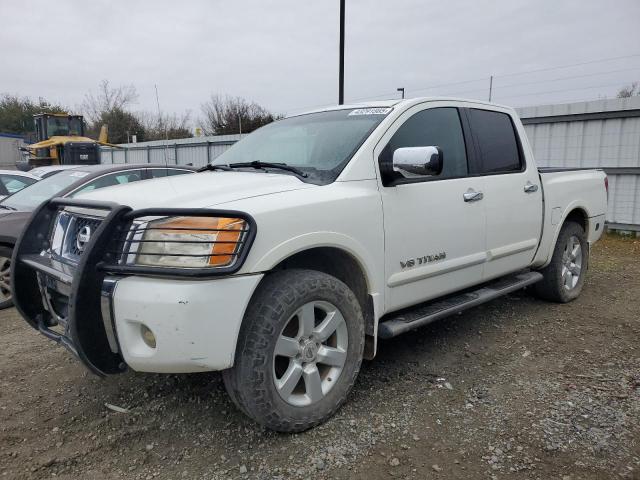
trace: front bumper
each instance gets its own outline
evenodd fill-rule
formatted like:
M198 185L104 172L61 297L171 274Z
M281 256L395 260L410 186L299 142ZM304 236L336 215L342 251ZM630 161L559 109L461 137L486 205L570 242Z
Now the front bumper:
M151 372L189 372L224 369L232 366L236 343L245 308L262 275L222 276L199 271L174 277L157 270L147 274L138 267L123 267L117 264L113 241L127 232L136 213L129 207L108 203L60 199L53 199L37 209L16 244L12 261L12 286L15 306L27 322L46 336L64 346L80 359L92 372L101 375L123 372L128 366L135 370ZM76 264L66 262L52 254L49 242L53 225L59 211L67 207L103 211L103 216ZM143 341L143 326L155 335L155 348ZM189 214L212 215L217 212L203 210ZM239 212L217 211L221 213L244 215ZM185 212L172 209L167 214Z
M128 277L116 281L111 299L113 321L116 339L125 363L135 371L163 373L183 373L226 369L233 365L236 343L246 306L263 275L249 275L210 280L176 280L142 277ZM149 328L155 338L155 348L150 347L142 338L143 327ZM109 285L109 278L104 285Z

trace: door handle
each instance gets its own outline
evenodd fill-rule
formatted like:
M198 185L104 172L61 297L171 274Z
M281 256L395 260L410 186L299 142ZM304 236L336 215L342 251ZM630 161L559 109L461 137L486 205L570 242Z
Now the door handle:
M472 189L470 189L462 195L465 202L475 202L483 199L483 193L479 191L476 191Z
M527 193L532 193L537 191L539 186L530 182L527 182L524 187L524 192Z

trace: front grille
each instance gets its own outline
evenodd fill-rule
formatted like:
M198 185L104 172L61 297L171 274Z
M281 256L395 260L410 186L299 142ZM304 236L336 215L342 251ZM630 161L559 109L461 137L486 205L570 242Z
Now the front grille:
M52 253L56 256L70 261L74 263L78 262L92 235L96 232L103 219L80 215L64 211L59 214L53 231L52 240Z
M83 217L74 217L74 221L71 222L67 234L68 237L67 242L68 248L66 252L68 258L77 260L82 253L90 237L97 229L101 222L101 220Z

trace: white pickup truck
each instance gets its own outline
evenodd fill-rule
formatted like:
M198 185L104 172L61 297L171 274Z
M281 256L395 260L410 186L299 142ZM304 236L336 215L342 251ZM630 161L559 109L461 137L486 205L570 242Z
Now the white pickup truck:
M53 199L38 208L14 250L12 269L13 292L17 309L33 327L70 350L93 372L102 375L125 371L180 373L221 370L230 396L243 412L273 430L301 431L328 419L345 400L356 379L363 358L373 359L379 338L389 338L531 284L538 296L563 303L577 298L584 284L590 247L603 233L607 200L607 178L601 170L555 171L537 168L521 122L511 108L463 100L426 98L330 108L287 118L261 128L227 150L199 173L98 190L74 199Z

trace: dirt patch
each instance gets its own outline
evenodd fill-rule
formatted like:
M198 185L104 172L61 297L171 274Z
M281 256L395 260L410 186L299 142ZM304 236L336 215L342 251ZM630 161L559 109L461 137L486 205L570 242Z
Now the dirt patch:
M350 478L368 480L383 478L640 478L640 242L611 236L596 244L582 297L568 305L548 304L521 292L381 344L379 357L365 364L350 400L329 423L298 435L277 434L261 428L236 411L226 395L218 374L156 375L129 373L100 380L87 373L65 350L53 344L27 326L13 309L0 312L0 467L1 478L22 479L61 478L209 479L228 478ZM104 403L127 409L127 413L112 411Z

